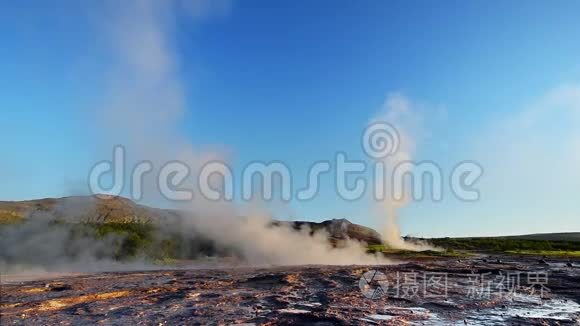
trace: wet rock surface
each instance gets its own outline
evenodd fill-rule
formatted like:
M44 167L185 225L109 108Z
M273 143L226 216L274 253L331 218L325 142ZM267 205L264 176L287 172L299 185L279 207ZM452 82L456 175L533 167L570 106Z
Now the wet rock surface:
M99 273L50 280L6 283L1 288L1 324L45 325L49 324L162 325L199 324L314 325L466 325L577 325L580 321L580 261L572 262L571 268L566 260L547 260L547 264L539 264L535 258L499 257L465 259L441 259L410 262L385 266L307 266L251 268L189 269L134 272Z

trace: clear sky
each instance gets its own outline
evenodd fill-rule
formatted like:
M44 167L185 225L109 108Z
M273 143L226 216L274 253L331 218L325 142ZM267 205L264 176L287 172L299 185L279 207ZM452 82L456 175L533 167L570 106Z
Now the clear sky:
M412 202L401 211L402 233L426 236L486 235L580 230L580 32L580 1L234 1L177 1L159 10L132 12L133 8L106 1L13 1L0 4L0 107L2 111L0 178L0 201L71 195L84 190L89 167L111 154L100 150L100 139L116 134L95 117L111 95L111 82L122 69L111 43L124 50L136 41L140 46L129 57L171 61L170 84L176 83L184 102L178 125L179 132L194 148L223 147L237 170L252 160L281 161L291 166L298 184L304 184L310 163L333 158L337 151L347 152L351 158L364 159L359 138L367 123L381 112L390 93L405 97L421 112L421 137L417 138L415 160L433 160L446 171L462 160L476 160L486 171L480 182L481 200L468 203L447 196L440 202ZM368 200L347 202L336 197L330 177L321 181L321 194L309 202L291 202L274 208L278 216L317 220L342 216L359 223L373 225ZM137 24L111 24L119 15ZM148 134L156 135L155 120L146 125ZM133 33L135 25L152 33ZM140 71L145 77L162 72ZM163 51L145 45L160 43ZM155 100L156 91L145 94ZM142 35L152 38L134 41Z

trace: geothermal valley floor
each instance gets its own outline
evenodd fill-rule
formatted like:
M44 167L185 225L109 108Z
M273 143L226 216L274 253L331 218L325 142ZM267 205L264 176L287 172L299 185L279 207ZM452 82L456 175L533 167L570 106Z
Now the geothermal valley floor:
M580 261L549 259L542 261L537 257L480 256L467 259L439 258L435 260L417 260L394 265L366 266L295 266L291 267L190 269L86 274L55 278L47 280L25 281L4 278L1 290L1 325L99 324L104 325L222 325L235 324L258 325L402 325L580 325Z

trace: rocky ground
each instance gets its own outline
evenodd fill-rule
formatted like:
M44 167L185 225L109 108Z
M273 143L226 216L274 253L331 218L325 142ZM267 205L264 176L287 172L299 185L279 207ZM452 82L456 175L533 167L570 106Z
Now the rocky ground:
M24 281L4 279L1 291L1 325L19 324L36 325L60 324L149 325L209 324L301 325L305 324L330 325L374 324L399 325L403 324L432 325L574 325L580 322L580 262L534 258L481 256L469 259L444 259L417 261L385 266L310 266L251 268L187 269L135 272L98 273L56 278L48 280Z

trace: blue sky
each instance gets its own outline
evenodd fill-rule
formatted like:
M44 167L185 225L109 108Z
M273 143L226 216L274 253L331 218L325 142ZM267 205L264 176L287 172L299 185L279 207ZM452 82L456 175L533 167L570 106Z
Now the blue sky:
M580 3L576 1L447 1L438 3L427 1L221 1L225 9L200 12L177 3L170 10L171 19L160 18L174 67L171 80L177 80L186 103L175 128L194 148L217 147L226 149L234 167L239 169L251 160L282 161L291 166L299 184L303 184L310 162L331 159L337 151L343 151L353 158L364 159L359 138L366 124L380 112L387 95L396 92L421 105L426 137L419 138L415 159L431 159L447 169L463 159L479 160L486 171L481 181L482 200L469 204L447 197L440 203L411 203L400 212L403 233L430 236L503 234L558 231L580 231L578 155L580 149L578 88L580 84ZM0 134L3 155L0 164L0 200L63 196L82 191L89 168L97 161L109 158L100 140L114 133L97 121L99 112L110 95L110 81L119 71L118 53L111 49L111 39L125 30L108 27L119 10L131 17L131 8L97 2L57 1L49 2L22 1L2 4L0 12L0 53L2 126ZM336 197L329 179L323 179L321 194L313 201L275 205L274 212L280 216L320 220L333 217L345 217L362 224L377 224L369 215L369 201L346 202ZM539 111L525 129L519 120L529 112Z

